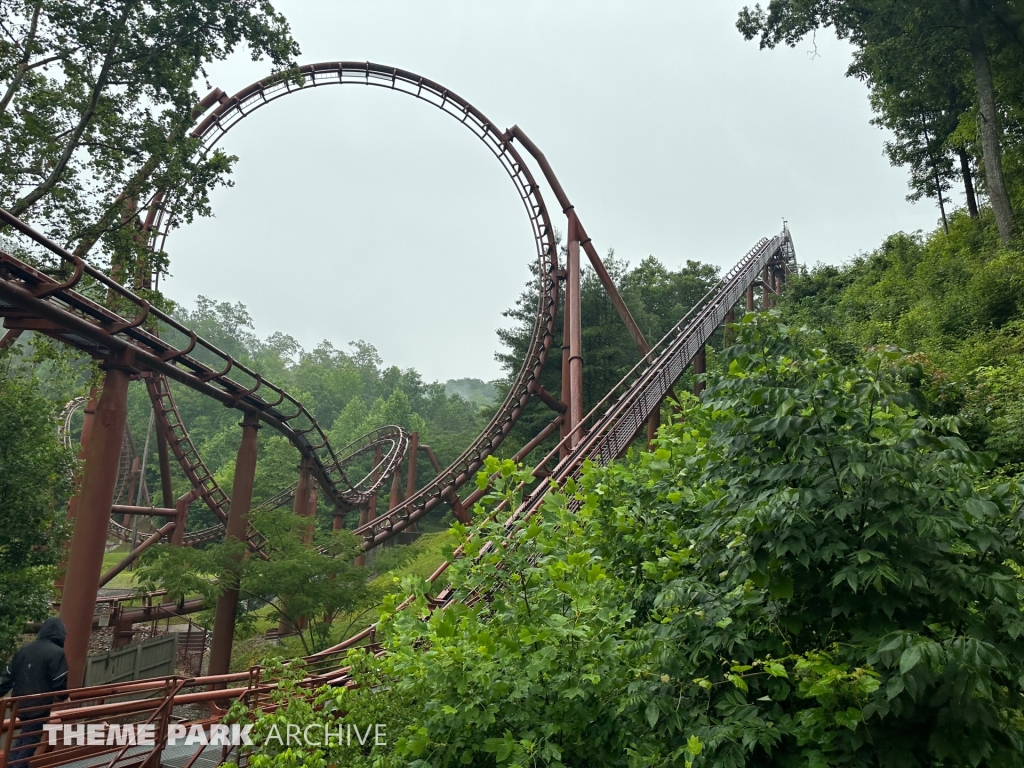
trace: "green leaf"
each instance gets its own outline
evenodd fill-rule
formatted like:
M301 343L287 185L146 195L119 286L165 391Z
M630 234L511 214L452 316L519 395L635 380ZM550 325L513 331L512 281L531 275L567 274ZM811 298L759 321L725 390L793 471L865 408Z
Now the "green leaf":
M659 719L660 713L656 700L653 700L648 703L646 710L646 719L652 729L655 726Z
M794 583L792 579L788 578L777 578L772 580L769 589L771 596L776 599L792 599L794 591Z
M687 739L686 748L686 752L692 756L699 756L703 749L703 745L700 739L696 735L692 735Z
M920 645L912 645L901 654L899 665L900 674L905 675L910 671L921 661L922 655L922 649Z

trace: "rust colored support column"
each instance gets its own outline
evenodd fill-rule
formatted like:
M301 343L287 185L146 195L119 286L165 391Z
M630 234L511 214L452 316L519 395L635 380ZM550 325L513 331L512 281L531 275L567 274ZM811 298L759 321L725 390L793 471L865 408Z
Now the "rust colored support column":
M418 445L418 449L426 454L430 463L436 474L440 475L442 469L430 446L422 443Z
M169 506L174 503L169 448L167 438L163 430L157 428L157 444L160 470L162 502L165 506Z
M469 524L470 520L465 507L461 501L458 495L454 490L451 490L444 496L454 516L460 523ZM441 475L442 469L430 446L425 444L419 444L418 449L425 452L430 463L437 475Z
M580 278L579 239L577 221L574 213L570 211L569 218L567 273L567 300L569 340L569 415L570 429L575 430L570 437L570 447L574 449L581 439L580 430L576 429L583 417L583 371L580 302Z
M388 510L390 511L399 505L403 500L401 484L401 480L398 472L396 471L392 477L389 499Z
M543 386L538 386L535 395L539 400L556 413L561 414L565 413L567 409L567 405L565 403L555 399Z
M762 269L762 311L771 308L772 304L770 295L771 277L770 271L767 265Z
M129 374L126 370L111 365L107 370L85 454L86 458L60 610L60 616L68 631L65 649L68 665L68 688L76 688L82 685L97 593L101 574L110 513L113 501L120 455L127 416L127 397Z
M414 493L416 489L416 480L419 437L419 432L412 432L410 435L410 444L407 455L408 457L408 471L405 496L407 498L411 497Z
M561 367L561 390L560 394L561 402L565 404L567 409L571 399L570 378L570 341L569 322L571 311L570 298L567 281L563 281L564 288L563 329ZM567 412L566 417L562 421L560 429L560 438L564 441L559 453L559 458L564 459L568 454L569 450L568 441L564 439L569 435L571 420Z
M113 505L111 510L112 514L122 514L126 516L136 515L174 517L177 515L177 508L150 507L129 505Z
M746 312L753 312L755 307L754 306L754 288L753 283L747 287L746 292Z
M170 541L171 544L180 546L184 544L184 536L186 528L188 512L190 504L201 497L199 489L192 489L177 500L175 507L176 515L175 519L176 525L173 531Z
M377 493L374 493L367 502L367 506L361 509L357 528L367 524L376 517ZM382 458L382 450L379 444L375 449L373 463L373 473L372 477L374 484L379 476L379 469ZM355 557L355 565L359 567L365 566L366 559L364 551Z
M727 347L732 345L735 333L729 326L735 323L735 312L734 308L730 308L726 314L723 323L723 345Z
M659 403L648 419L647 424L647 443L649 447L657 436L657 431L660 425L661 408L664 401L662 399Z
M306 516L308 512L310 490L312 485L311 472L312 474L312 461L308 458L303 458L299 466L299 476L296 487L293 503L293 513L297 516Z
M781 271L775 273L774 283L774 287L776 295L780 295L782 291L783 279L783 275Z
M225 541L244 541L247 532L257 458L257 434L260 427L257 413L247 413L241 423L242 437L237 454L231 501L226 529ZM213 675L227 674L229 670L239 593L237 582L237 567L241 563L236 561L234 571L223 574L229 586L217 600L208 674Z
M80 450L76 457L81 461L85 460L90 437L92 432L94 418L98 403L98 395L96 387L91 387L89 393L86 406L84 411L83 422L80 438ZM73 524L77 516L82 479L81 470L76 477L75 493L69 500L67 510L67 519ZM58 573L54 585L59 600L64 584L70 545L70 541L63 545L64 550L61 562L58 567Z
M136 486L138 482L140 473L140 461L138 455L132 459L130 474L130 480L128 492L126 496L129 502L135 498L135 494ZM130 523L130 514L126 513L123 517L122 523L126 528Z
M315 482L311 482L310 487L308 507L305 515L310 521L307 529L308 533L308 538L307 545L312 543L315 527L315 519L318 507L318 488Z
M103 587L125 569L150 547L158 542L170 532L176 528L176 522L172 520L161 527L141 543L105 574L100 578L98 586Z
M299 467L300 471L293 502L293 514L299 517L310 518L310 500L313 499L312 511L315 516L315 497L314 484L312 478L312 461L308 458L303 458ZM306 616L297 616L293 622L282 617L279 621L278 632L279 636L302 631L306 626ZM303 542L307 545L312 544L313 534L313 520L309 519L303 534Z
M693 361L693 372L696 377L706 373L706 348L702 346ZM695 379L694 384L694 394L699 397L705 388L705 381Z
M366 524L370 521L369 514L369 509L368 506L360 509L359 520L356 527L359 528ZM366 563L365 550L361 550L359 554L355 557L354 564L358 567L364 567ZM370 500L375 502L375 497Z

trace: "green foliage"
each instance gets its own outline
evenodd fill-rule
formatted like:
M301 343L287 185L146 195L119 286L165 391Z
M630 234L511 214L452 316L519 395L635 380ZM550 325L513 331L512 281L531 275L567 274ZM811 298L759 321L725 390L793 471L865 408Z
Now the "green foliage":
M40 393L41 385L34 378L12 375L8 354L0 358L0 661L9 657L27 621L39 621L49 614L55 568L62 552L61 544L69 533L64 517L64 506L70 493L74 465L71 453L58 441L54 416L55 404Z
M643 333L651 344L661 338L718 281L718 271L714 266L690 260L679 270L671 271L651 255L632 268L610 252L603 262ZM640 354L593 270L584 266L581 282L582 347L587 372L583 380L585 410L597 403L640 359ZM498 330L498 337L505 349L496 355L507 374L502 395L518 372L531 340L538 297L536 281L531 281L514 306L504 314L515 323L511 328ZM513 454L553 418L554 414L542 403L531 402L501 449L504 456ZM542 371L541 382L547 391L557 397L561 394L561 356L557 348L563 333L564 311L559 311L554 331L555 343ZM557 441L554 435L539 448L536 455L542 457ZM683 389L692 384L687 373L679 385ZM718 343L721 337L717 333L711 343Z
M16 215L29 217L58 241L74 243L83 255L99 240L105 255L123 283L144 285L151 268L164 265L161 253L154 264L134 228L135 211L159 189L175 200L176 219L189 222L196 215L209 215L209 192L228 175L233 160L219 151L199 155L197 140L189 136L199 96L194 89L208 66L244 46L255 60L267 58L277 70L289 67L298 50L284 18L263 0L139 3L128 0L85 2L66 0L1 0L0 11L5 33L0 44L0 144L5 148L0 163L0 202Z
M927 236L900 234L889 237L880 248L841 267L820 265L795 277L781 300L781 310L790 321L822 327L830 352L849 361L865 347L893 346L913 352L926 367L929 383L923 393L932 412L959 413L967 420L963 434L973 448L994 451L1004 472L1014 473L1024 457L1024 416L1019 405L1023 391L1019 373L1024 363L1024 267L1018 251L1002 248L990 219L973 220L961 212L952 217L948 233L938 231Z
M355 651L357 691L340 693L346 718L365 722L363 706L388 714L389 745L371 748L346 764L385 766L783 766L1017 765L1024 748L1024 637L1020 493L1012 483L984 489L987 458L971 451L957 435L958 419L925 415L914 407L921 366L887 351L844 363L822 349L822 337L785 326L775 314L746 317L703 399L690 402L685 418L664 428L654 451L605 468L589 467L510 536L505 526L486 524L474 533L454 528L467 553L449 569L459 602L445 611L431 611L421 584L405 583L417 598L402 612L394 598L382 615L381 636L388 654L377 660ZM492 458L484 472L501 476L485 505L515 504L528 473ZM335 724L336 713L308 711L306 721ZM327 765L331 755L306 756L306 765ZM260 760L281 754L261 748Z
M729 373L711 386L700 408L666 435L646 477L625 477L619 497L645 518L643 529L659 543L677 538L683 546L644 566L651 581L651 618L659 624L653 668L681 681L680 694L705 713L686 724L703 740L707 765L777 764L932 765L1014 765L1024 744L1019 725L1022 585L1007 563L1021 563L1017 489L978 490L986 459L970 451L956 435L956 420L927 418L914 410L907 382L920 376L894 354L875 353L863 364L843 365L815 347L815 340L772 321L747 319L729 356ZM703 704L685 683L691 679L707 693Z
M367 585L365 571L353 565L353 558L361 550L359 542L347 530L320 535L315 541L324 551L310 545L309 521L292 514L290 510L275 510L253 515L253 522L266 538L269 558L243 557L244 545L236 541L213 544L201 550L182 547L156 548L147 553L137 575L138 582L146 588L167 589L170 599L178 601L197 596L205 597L209 606L230 585L237 584L241 601L254 601L260 606L269 606L281 620L292 626L301 627L300 617L306 618L305 630L298 635L306 654L314 652L330 645L332 624L337 614L351 611L371 600L373 590ZM239 614L243 632L257 617L242 605ZM237 582L227 575L238 572Z

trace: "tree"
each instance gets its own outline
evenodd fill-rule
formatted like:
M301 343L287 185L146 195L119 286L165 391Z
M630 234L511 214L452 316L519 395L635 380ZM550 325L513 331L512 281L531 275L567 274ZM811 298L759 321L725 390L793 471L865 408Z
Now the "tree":
M941 30L920 30L913 40L900 36L859 49L849 72L869 85L871 105L878 116L872 122L892 131L896 139L884 145L892 165L909 165L911 171L909 200L915 201L927 196L938 200L944 226L948 232L948 221L943 194L958 175L962 181L970 215L978 216L969 152L972 142L966 141L960 128L964 114L973 114L973 84L970 80L968 61L963 51L951 48ZM959 159L959 168L955 168L954 159Z
M311 546L308 528L309 520L292 514L287 508L254 514L254 524L266 538L267 559L257 557L233 558L244 545L239 542L217 543L200 550L177 546L158 547L147 554L138 572L139 583L151 588L166 589L171 600L182 600L200 595L210 607L226 586L225 574L236 559L242 560L239 587L242 625L252 624L255 616L243 607L249 600L271 609L271 615L294 627L306 627L298 635L305 653L313 653L329 645L332 624L337 616L360 607L372 606L376 592L367 584L366 569L358 568L351 561L362 548L350 532L340 531L319 535L316 541L323 551Z
M926 374L898 353L881 352L843 364L822 349L820 335L782 325L776 313L746 317L703 398L687 400L685 418L664 427L654 449L604 467L586 466L581 480L550 494L539 512L511 532L501 523L454 531L466 554L448 569L456 601L449 609L431 611L424 586L405 582L417 599L399 612L400 593L385 607L377 637L386 652L380 659L353 650L356 691L319 691L322 710L308 707L301 717L319 727L371 722L372 713L389 712L388 745L370 747L344 764L433 768L458 765L742 768L746 766L1017 765L1023 749L1024 639L1020 488L987 483L988 459L967 449L956 433L956 419L927 417L915 409L915 383ZM528 472L491 457L482 476L500 475L486 504L516 504ZM303 752L305 766L341 764L342 749ZM269 745L252 764L299 764L299 758ZM257 717L256 730L266 734L275 714Z
M140 3L136 0L71 1L67 0L0 0L0 142L5 148L0 164L0 203L18 216L28 217L84 256L99 240L122 281L148 288L148 271L154 267L135 232L136 212L160 189L175 200L175 215L188 222L195 215L209 215L208 192L228 174L232 159L219 152L198 156L198 141L189 135L199 97L193 88L210 62L224 58L242 45L248 46L254 59L268 58L276 69L288 68L298 51L284 18L263 0Z
M26 622L42 620L50 613L54 568L60 559L62 543L68 531L64 520L63 505L71 491L73 460L72 453L59 442L53 404L40 394L40 384L31 377L12 375L9 353L0 359L0 657L7 658L16 646L16 639L24 630Z
M883 71L894 71L904 66L901 55L914 51L911 60L929 65L937 59L951 61L965 51L969 58L977 102L977 130L981 137L987 191L1002 241L1009 244L1014 234L1014 216L1003 172L1003 153L998 104L991 64L993 51L1009 52L1016 61L1020 60L1019 21L1006 0L983 4L970 0L943 0L939 2L879 0L860 2L816 0L770 0L766 9L760 6L746 7L740 12L737 27L747 40L759 37L761 48L773 48L780 44L793 45L819 28L832 27L839 38L848 40L858 48L858 58L848 74L862 74L874 83L885 81ZM899 94L915 99L919 94L912 91ZM884 109L892 104L891 100L880 102ZM943 74L940 69L927 74ZM955 81L945 84L955 88Z
M651 255L633 267L616 258L612 250L605 260L606 267L646 338L652 343L660 339L718 280L718 270L713 266L694 261L675 271L668 269ZM584 402L585 411L597 404L641 357L594 271L584 267L581 283L581 302ZM536 281L531 281L514 306L503 314L515 323L497 332L504 349L495 355L508 375L504 385L508 387L518 372L531 340L538 297ZM503 450L508 456L533 437L555 415L545 406L532 403L512 430ZM541 385L557 398L561 392L561 347L564 323L564 307L562 303L555 325L553 345L541 374ZM557 439L553 437L537 451L543 455Z

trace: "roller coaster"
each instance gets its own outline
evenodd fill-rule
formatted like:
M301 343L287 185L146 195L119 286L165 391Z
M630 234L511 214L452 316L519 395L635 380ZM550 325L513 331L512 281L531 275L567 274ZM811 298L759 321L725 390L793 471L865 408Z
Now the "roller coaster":
M514 185L531 223L538 279L534 326L529 347L509 392L482 432L450 466L442 468L428 448L400 427L384 426L337 451L304 404L143 298L154 276L150 271L131 289L0 208L0 224L41 256L36 262L0 250L0 312L9 342L26 329L45 334L100 361L105 376L101 390L69 404L62 417L64 439L70 444L72 414L84 408L81 440L84 463L68 513L74 520L60 607L67 628L71 697L52 712L65 723L150 722L160 732L188 706L208 708L207 724L216 721L233 700L261 707L270 688L257 669L228 673L239 591L229 589L218 599L208 675L187 680L175 677L106 686L80 688L99 586L113 576L102 572L103 551L110 534L135 546L120 569L153 544L184 546L222 539L245 540L251 556L268 557L265 539L249 524L258 427L268 426L288 439L302 457L297 481L264 504L271 507L292 503L297 515L312 514L320 492L334 509L336 528L346 513L359 510L360 522L354 531L367 551L381 545L444 503L462 523L485 491L459 494L501 444L533 398L552 411L552 418L514 457L521 460L557 432L557 445L533 469L539 481L503 522L509 533L538 509L546 493L580 475L585 462L608 464L657 429L661 405L688 366L703 374L705 345L718 327L733 320L736 309L755 310L755 288L761 288L760 307L770 307L796 261L789 229L757 243L665 336L650 346L635 322L545 156L518 126L502 131L470 103L439 84L405 70L364 62L332 62L309 65L258 81L230 97L216 88L194 110L199 153L211 153L230 128L274 100L330 85L359 85L396 91L432 105L458 121L486 146ZM596 404L584 412L580 296L582 249L642 356L632 370ZM138 766L210 764L211 754L192 746L186 755L171 756L171 747L46 746L29 758L9 760L15 729L52 716L30 697L3 700L1 766ZM172 395L171 380L240 412L241 438L231 494L218 485L190 439ZM140 475L137 449L126 430L128 382L143 379L151 401L161 469L161 508L154 505ZM333 647L307 658L308 687L346 683L345 653L357 645L379 651L373 625ZM174 197L157 192L134 223L153 251L161 251L176 222ZM562 391L556 396L541 387L540 373L552 350L560 305L564 318L561 343ZM563 262L541 188L519 146L534 163L567 221ZM139 544L119 515L156 515L170 519ZM393 493L388 510L376 513L377 494L389 482L398 487L402 463L412 465L404 499ZM201 500L220 522L198 531L185 532L189 504ZM420 489L413 487L416 457L424 449L438 475ZM171 456L187 479L191 490L176 500L171 491ZM175 615L198 607L165 603L145 615ZM430 604L440 611L456 597L449 586L438 591ZM447 562L430 577L433 583L443 578Z

